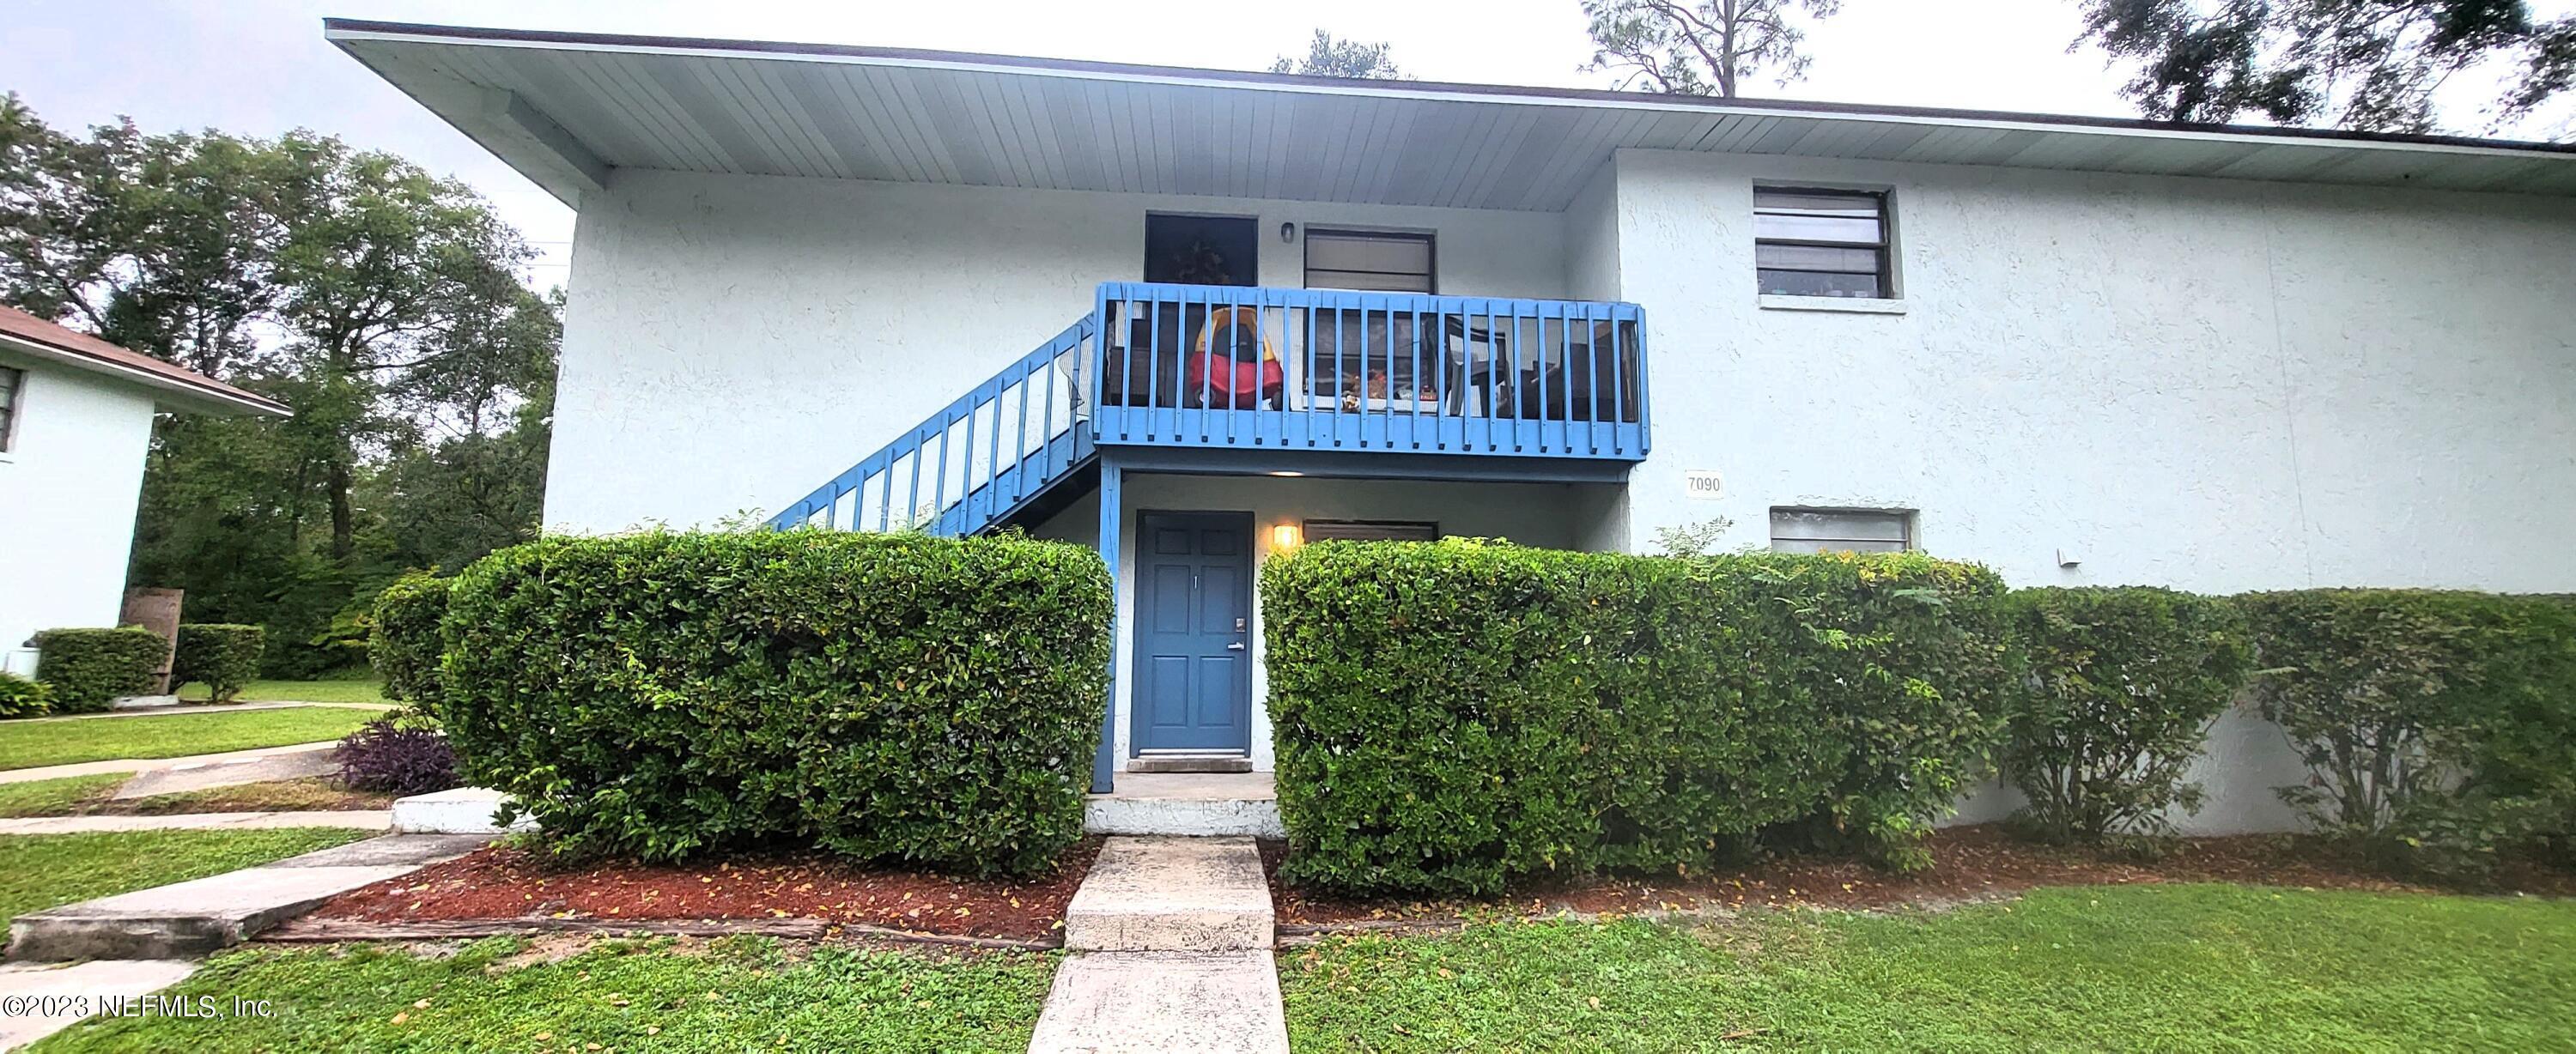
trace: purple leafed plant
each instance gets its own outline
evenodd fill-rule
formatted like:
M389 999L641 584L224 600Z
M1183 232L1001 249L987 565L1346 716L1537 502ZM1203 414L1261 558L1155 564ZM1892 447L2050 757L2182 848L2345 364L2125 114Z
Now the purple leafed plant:
M449 789L458 785L455 754L443 735L434 729L410 724L394 717L369 722L343 740L335 752L343 784L353 790L409 795Z

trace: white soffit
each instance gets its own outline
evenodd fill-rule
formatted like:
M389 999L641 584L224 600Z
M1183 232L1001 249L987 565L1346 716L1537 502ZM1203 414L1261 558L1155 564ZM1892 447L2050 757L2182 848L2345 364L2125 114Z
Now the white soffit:
M2552 145L2004 114L1408 82L1378 82L905 50L509 31L329 20L327 38L570 205L617 167L1034 188L1554 211L1565 208L1614 149L1636 148L2576 195L2576 150Z

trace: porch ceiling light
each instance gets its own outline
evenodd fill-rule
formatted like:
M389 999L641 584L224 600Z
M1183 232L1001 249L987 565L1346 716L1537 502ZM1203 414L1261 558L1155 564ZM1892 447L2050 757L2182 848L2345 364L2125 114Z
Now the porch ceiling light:
M1305 475L1302 471L1282 471L1274 471L1267 473L1277 477L1301 477Z

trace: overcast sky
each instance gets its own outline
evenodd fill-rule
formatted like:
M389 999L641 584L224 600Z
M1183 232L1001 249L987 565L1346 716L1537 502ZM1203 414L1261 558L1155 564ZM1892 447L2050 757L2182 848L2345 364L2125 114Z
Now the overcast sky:
M67 129L130 115L147 131L207 128L265 137L301 126L397 154L475 185L547 255L532 277L541 285L562 281L571 234L571 212L321 39L324 15L467 25L915 47L1256 70L1283 54L1302 54L1314 28L1365 41L1388 41L1402 70L1422 79L1605 88L1608 75L1577 72L1591 51L1576 0L1313 0L1276 4L1189 0L984 0L980 2L571 0L14 0L0 31L9 44L0 90L16 91L45 121ZM1764 82L1746 93L1821 100L2126 116L2134 113L2114 92L2122 77L2093 52L2068 52L2077 30L2077 0L1845 0L1841 15L1811 29L1811 76L1781 89Z

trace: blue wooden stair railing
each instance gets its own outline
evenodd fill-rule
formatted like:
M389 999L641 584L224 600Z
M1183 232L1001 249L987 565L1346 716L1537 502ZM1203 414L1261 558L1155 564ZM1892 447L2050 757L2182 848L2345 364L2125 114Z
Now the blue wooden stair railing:
M1096 459L1086 401L1098 327L1096 314L1083 319L772 518L768 524L779 529L802 526L865 531L921 530L937 536L968 536L993 527Z

